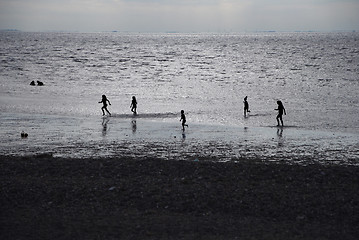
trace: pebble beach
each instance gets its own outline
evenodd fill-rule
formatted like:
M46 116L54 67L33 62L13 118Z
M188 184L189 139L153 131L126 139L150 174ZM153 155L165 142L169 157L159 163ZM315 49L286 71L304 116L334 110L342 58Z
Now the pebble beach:
M355 166L313 164L303 165L265 162L260 160L233 162L216 162L212 160L188 161L170 161L148 158L100 158L82 159L56 158L46 155L29 157L17 157L1 156L0 164L1 170L0 174L1 194L0 200L1 216L0 239L356 239L359 233L359 168Z

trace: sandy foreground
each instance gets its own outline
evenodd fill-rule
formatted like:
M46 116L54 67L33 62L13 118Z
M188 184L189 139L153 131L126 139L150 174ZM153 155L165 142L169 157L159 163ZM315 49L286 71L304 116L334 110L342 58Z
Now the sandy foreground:
M0 239L357 239L359 233L359 166L327 165L312 164L306 166L243 160L236 162L215 162L202 159L198 161L170 161L144 158L62 159L44 155L36 157L10 157L2 156L0 162L0 183L1 187L0 200Z

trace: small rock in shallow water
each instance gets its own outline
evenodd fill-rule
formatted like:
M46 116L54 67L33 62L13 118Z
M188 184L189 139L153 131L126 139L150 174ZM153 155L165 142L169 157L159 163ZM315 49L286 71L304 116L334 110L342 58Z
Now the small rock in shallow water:
M28 136L28 134L23 131L21 133L21 138L27 138Z

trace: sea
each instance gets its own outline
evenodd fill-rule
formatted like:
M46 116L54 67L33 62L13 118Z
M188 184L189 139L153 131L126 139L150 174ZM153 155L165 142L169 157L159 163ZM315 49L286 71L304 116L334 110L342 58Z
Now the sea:
M239 161L243 159L308 164L315 162L330 164L359 164L359 32L265 32L243 33L133 33L112 32L92 33L16 32L0 32L0 156L46 156L71 158L116 157L134 157L197 161ZM281 100L287 112L283 117L284 127L277 127L277 100ZM111 116L102 116L100 100L103 94L112 102L108 107ZM180 110L185 111L188 127L183 132L180 120ZM136 96L138 104L136 116L130 110L131 96ZM250 112L244 117L243 100L247 95ZM44 86L38 86L37 81L43 82ZM34 80L35 86L29 85Z

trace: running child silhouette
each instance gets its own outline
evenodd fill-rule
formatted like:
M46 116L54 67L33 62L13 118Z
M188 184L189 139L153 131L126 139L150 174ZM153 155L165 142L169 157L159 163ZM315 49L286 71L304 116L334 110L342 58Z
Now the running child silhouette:
M104 110L106 110L106 112L110 115L112 114L108 111L107 106L107 102L108 102L110 106L111 104L110 102L105 95L102 95L102 100L98 103L103 103L103 107L101 109L103 113L103 117L105 115L105 111Z
M286 115L286 112L284 107L281 101L277 100L279 101L277 101L278 107L277 109L274 109L278 111L278 114L276 118L278 124L276 125L279 126L280 126L280 123L281 121L282 126L284 126L282 117L283 113ZM278 121L280 120L280 122Z
M184 123L186 123L186 118L184 112L184 110L181 110L181 117L180 121L182 121L182 125L183 131L185 130L185 126L188 127L188 125Z
M136 115L137 113L137 101L135 95L134 97L133 95L132 100L130 107L132 112Z

